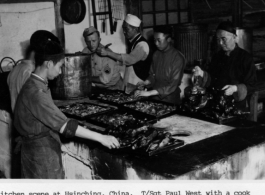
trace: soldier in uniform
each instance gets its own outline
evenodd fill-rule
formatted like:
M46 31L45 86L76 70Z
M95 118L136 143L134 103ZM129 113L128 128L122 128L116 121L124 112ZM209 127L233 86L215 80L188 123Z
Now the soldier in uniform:
M117 62L112 59L108 57L104 57L97 54L96 51L99 47L105 47L99 42L101 41L100 34L98 30L92 26L90 27L85 29L83 33L83 36L85 40L87 47L83 48L83 53L87 53L92 55L91 56L92 80L93 86L113 90L118 89L122 89L123 83L120 72L120 67L117 63ZM110 51L112 50L108 49L106 50Z

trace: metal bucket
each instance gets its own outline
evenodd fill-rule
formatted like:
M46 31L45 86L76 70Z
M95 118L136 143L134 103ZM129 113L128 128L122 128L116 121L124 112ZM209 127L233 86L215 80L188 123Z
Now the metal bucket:
M51 90L52 98L55 99L76 99L84 97L89 97L91 93L91 79L92 75L91 70L91 57L90 55L82 54L66 54L65 57L65 64L62 68L62 73L60 76L49 83Z

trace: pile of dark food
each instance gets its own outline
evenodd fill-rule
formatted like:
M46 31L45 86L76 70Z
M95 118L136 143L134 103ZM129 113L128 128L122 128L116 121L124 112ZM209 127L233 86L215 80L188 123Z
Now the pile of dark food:
M122 131L118 135L116 131L109 131L109 134L117 137L120 143L120 148L125 148L136 153L150 156L163 152L168 151L179 146L183 145L185 143L181 140L173 139L170 133L168 133L164 131L158 130L149 125L150 126L144 126L140 128L134 129L129 129Z
M246 113L239 110L235 107L235 101L233 97L234 96L227 96L225 95L223 90L212 88L207 91L207 93L205 89L196 88L198 89L196 91L195 88L191 88L190 93L186 93L181 105L179 109L181 112L191 114L193 117L195 113L198 117L200 115L213 120L218 121L239 116L244 116Z
M176 107L172 105L168 105L163 103L148 101L138 101L138 102L127 104L124 105L124 106L141 112L158 117L164 115L168 114L176 110Z
M148 122L148 120L147 119L143 119L135 118L136 117L129 113L122 113L116 112L118 113L110 113L98 116L93 117L90 119L99 123L114 127L117 129L121 129L131 127L142 126Z
M110 107L106 107L93 104L89 103L74 103L76 104L72 104L64 106L60 106L59 108L63 113L68 114L73 116L84 117L95 114L101 113L107 111L112 110L112 108Z
M120 104L124 103L129 102L135 101L141 99L141 97L135 97L133 94L129 95L124 93L124 92L117 91L112 93L99 94L97 97L97 99L106 101L115 103Z

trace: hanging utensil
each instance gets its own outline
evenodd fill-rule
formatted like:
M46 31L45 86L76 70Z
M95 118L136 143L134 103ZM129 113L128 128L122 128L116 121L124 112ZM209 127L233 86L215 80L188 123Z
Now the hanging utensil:
M106 27L106 19L108 19L108 16L106 16L107 14L106 15L107 11L107 7L106 9L107 5L107 1L106 3L107 0L99 0L99 5L98 3L99 7L99 12L105 13L99 16L101 16L100 19L101 20L102 20L101 32L103 33L107 32Z
M104 0L99 0L98 2L98 6L99 12L103 12L104 8L103 9L104 5ZM101 23L101 33L104 31L103 28L104 25L105 27L104 22L105 24L104 20L104 16L103 15L99 15L99 20L103 21Z
M103 16L104 18L102 22L102 32L105 33L106 21L105 23L106 19L106 15ZM106 11L106 2L107 1L103 0L103 7L105 13Z
M115 21L113 27L114 27L114 31L116 32L118 23L118 20L122 20L123 12L123 4L122 0L113 0L113 4L112 8L113 6L112 10L113 10L112 12L113 18Z
M112 11L113 19L115 20L114 23L113 27L113 31L116 32L117 26L117 19L116 12L117 8L116 5L116 1L114 0L112 2Z

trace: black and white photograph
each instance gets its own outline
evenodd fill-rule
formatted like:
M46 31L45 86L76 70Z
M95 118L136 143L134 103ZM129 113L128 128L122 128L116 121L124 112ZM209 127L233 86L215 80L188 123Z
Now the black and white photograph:
M37 182L35 187L31 184L32 189L37 189L38 181L51 182L64 181L65 186L60 193L47 186L43 188L54 192L46 194L42 190L22 193L14 188L13 193L0 190L0 195L228 195L255 195L248 189L237 188L231 182L240 181L241 187L247 187L246 181L260 181L265 180L265 0L0 0L0 186L7 188L14 180L23 187L26 181ZM211 182L226 182L231 191L215 188ZM200 185L210 187L200 192L197 183L205 181ZM93 188L83 190L84 181ZM130 187L131 192L123 189L130 184L135 185ZM70 190L71 184L82 187ZM251 190L259 190L254 185ZM181 191L185 186L189 186L186 190Z

